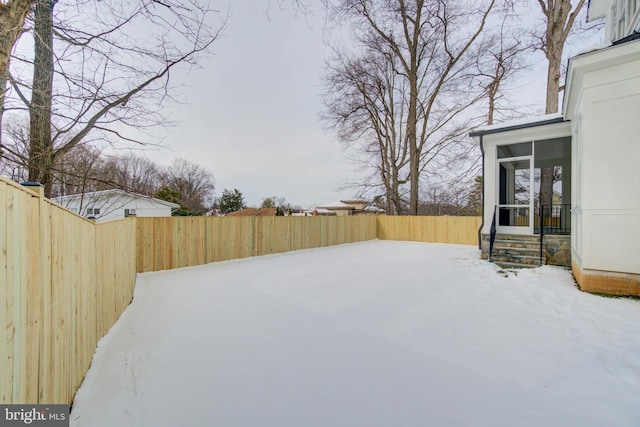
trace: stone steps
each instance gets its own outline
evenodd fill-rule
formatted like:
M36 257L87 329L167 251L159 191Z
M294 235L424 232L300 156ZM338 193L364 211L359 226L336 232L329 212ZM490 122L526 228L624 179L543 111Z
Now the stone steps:
M497 235L494 243L491 261L504 268L533 268L540 265L540 245L539 236L532 236L528 235L524 236L516 235Z

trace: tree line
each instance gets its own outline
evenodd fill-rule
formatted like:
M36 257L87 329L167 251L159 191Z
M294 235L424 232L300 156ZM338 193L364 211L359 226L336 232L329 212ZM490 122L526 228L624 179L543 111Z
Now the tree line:
M50 197L57 197L79 194L83 194L112 189L118 189L179 204L181 208L173 213L177 215L202 215L211 210L214 202L215 181L212 173L201 166L183 159L175 159L171 165L161 166L146 158L134 154L116 155L107 155L90 146L81 145L75 147L59 158L51 170L50 187ZM26 165L20 163L19 159L14 159L17 161L0 164L0 172L16 181L28 180Z

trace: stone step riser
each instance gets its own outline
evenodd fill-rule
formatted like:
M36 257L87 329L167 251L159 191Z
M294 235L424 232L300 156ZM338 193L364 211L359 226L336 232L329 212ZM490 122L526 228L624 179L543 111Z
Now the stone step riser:
M504 262L509 263L519 264L532 265L536 266L540 265L540 258L538 257L519 256L505 255L494 255L491 260L496 263Z
M495 239L496 240L522 241L533 242L539 242L539 236L537 235L518 235L500 234L496 234Z
M502 241L498 242L494 242L494 250L496 250L496 248L522 248L534 250L532 249L538 249L538 251L540 246L539 242L537 243L532 243L534 244L523 242L511 242Z
M539 257L540 252L539 249L515 248L494 248L493 255L519 255L524 256Z
M538 265L520 264L516 263L500 262L495 262L495 264L503 268L513 269L516 268L534 268Z
M494 243L491 261L503 268L534 268L540 265L540 237L536 235L519 235L497 234Z

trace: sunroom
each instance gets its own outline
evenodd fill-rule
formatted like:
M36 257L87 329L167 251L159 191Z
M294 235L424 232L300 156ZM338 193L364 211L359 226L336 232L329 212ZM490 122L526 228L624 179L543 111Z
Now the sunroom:
M522 263L533 265L548 263L570 265L571 199L571 124L558 114L479 128L470 135L478 141L483 154L483 224L480 230L483 254L487 259L493 256L493 246L496 240L514 249L501 248L500 253L512 264ZM566 246L566 253L558 257L557 246ZM543 244L543 235L547 241ZM548 247L553 249L550 254Z

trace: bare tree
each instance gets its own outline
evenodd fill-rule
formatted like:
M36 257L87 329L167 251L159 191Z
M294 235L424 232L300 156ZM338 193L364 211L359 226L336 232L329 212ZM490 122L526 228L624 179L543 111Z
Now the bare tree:
M579 15L584 10L585 0L538 0L546 25L544 34L540 38L540 48L543 52L548 62L547 75L545 114L558 113L559 95L564 88L560 85L562 74L562 58L566 42ZM551 205L553 200L553 187L554 167L546 167L541 169L540 200L541 205Z
M104 160L99 150L91 146L79 145L69 151L57 161L54 169L52 172L52 197L56 197L68 195L84 194L109 188L108 183L104 179Z
M401 187L408 181L407 167L409 162L408 143L403 125L405 106L405 90L404 80L399 78L392 63L393 56L370 50L365 58L350 58L344 53L338 54L328 66L327 84L325 100L326 110L322 116L328 127L336 130L340 140L350 147L355 147L357 152L364 157L363 162L373 170L373 177L357 184L363 192L369 189L376 190L381 187L388 214L402 214L404 206Z
M31 9L34 0L8 0L0 4L0 76L5 74L8 67L9 59L14 46L24 30L23 27L27 16ZM4 92L4 85L2 89Z
M187 161L183 159L176 159L173 164L164 170L161 174L161 185L177 192L177 199L179 204L185 209L191 213L202 214L211 208L213 201L213 194L215 187L213 175L201 166Z
M562 61L562 57L566 43L578 16L582 12L585 5L585 0L538 0L546 25L544 34L540 38L540 48L548 61L546 95L546 103L545 114L554 113L558 111L559 94L563 88L560 84L562 75L561 71Z
M446 153L452 155L451 149L461 143L469 123L470 117L463 118L461 113L467 111L485 94L472 72L478 52L476 46L496 1L472 2L463 4L447 0L430 1L420 0L377 1L373 0L326 0L332 18L353 24L356 42L378 61L382 59L390 66L395 80L395 88L401 95L402 110L395 121L396 132L408 154L407 178L397 180L409 182L409 214L417 215L421 176L445 163Z
M200 53L206 51L217 38L224 22L216 30L209 25L211 11L202 0L174 1L141 0L134 2L123 0L77 0L71 4L62 4L54 14L55 0L37 0L34 15L34 58L16 58L16 75L8 75L15 93L12 109L19 110L27 106L30 119L30 144L28 152L29 179L44 183L46 195L51 193L52 171L57 160L74 147L82 143L143 143L139 135L147 129L168 123L156 107L174 93L170 83L170 71L181 64L193 64ZM24 78L24 69L33 66L33 77L30 81ZM24 107L15 106L20 101Z
M125 191L148 196L153 197L159 189L162 183L161 178L162 171L156 164L149 159L132 154L128 154L123 156L111 157L106 160L102 168L102 176L101 181L109 184L109 188L117 188Z
M522 37L522 29L513 25L520 21L516 9L510 1L505 1L497 18L497 25L488 32L488 36L483 41L480 50L487 54L478 56L477 73L487 83L483 83L487 97L487 124L493 124L497 114L506 114L510 116L518 109L509 98L505 92L505 86L518 74L528 66L524 54L533 50L530 41Z

